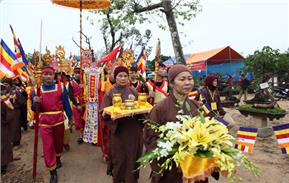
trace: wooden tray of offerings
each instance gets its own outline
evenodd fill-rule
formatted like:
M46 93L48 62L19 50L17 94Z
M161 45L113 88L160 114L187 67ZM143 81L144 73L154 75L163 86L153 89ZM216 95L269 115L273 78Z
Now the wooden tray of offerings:
M145 114L149 113L153 106L151 104L147 103L144 104L146 105L135 105L135 107L131 109L127 109L124 107L119 107L111 106L104 108L104 113L110 115L111 117L111 119L115 120L121 118L128 117L140 114Z

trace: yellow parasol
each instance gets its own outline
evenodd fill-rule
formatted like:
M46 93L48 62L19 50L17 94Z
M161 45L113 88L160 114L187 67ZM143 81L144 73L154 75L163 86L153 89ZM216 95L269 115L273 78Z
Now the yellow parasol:
M67 7L78 8L80 11L80 67L82 68L82 9L93 10L97 9L102 10L109 8L111 5L110 0L51 0L52 2L52 3ZM82 82L82 69L81 70L81 84Z
M53 3L64 6L69 7L76 8L80 8L82 5L82 9L107 9L111 5L109 0L52 0Z

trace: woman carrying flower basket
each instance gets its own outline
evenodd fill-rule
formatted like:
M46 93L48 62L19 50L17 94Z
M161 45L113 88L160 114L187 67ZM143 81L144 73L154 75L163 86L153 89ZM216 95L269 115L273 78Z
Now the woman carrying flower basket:
M101 106L100 111L105 122L108 127L109 132L108 147L109 145L108 165L107 174L112 175L114 183L119 183L123 182L128 183L136 183L139 177L139 171L134 171L137 167L136 160L142 155L143 145L143 124L138 120L144 117L141 115L137 115L126 117L119 118L114 120L108 115L104 112L104 108L108 107L113 105L113 94L120 94L122 101L129 99L134 100L138 95L135 89L128 86L129 79L128 74L129 73L127 68L123 66L118 66L114 71L114 78L116 79L116 83L111 90L106 93L103 99Z
M190 71L186 66L177 64L171 67L168 73L169 80L170 84L173 89L170 93L168 97L159 103L155 105L149 115L150 120L162 125L169 121L174 122L178 121L176 117L181 109L185 115L198 116L198 103L189 99L187 95L191 92L194 83L193 78ZM177 183L182 182L182 174L180 170L174 165L170 171L163 172L163 175L152 175L159 172L160 168L157 161L153 161L151 164L152 173L151 182L154 183ZM157 145L158 134L151 129L147 126L145 126L145 131L144 138L147 151L154 149Z
M136 161L140 164L139 168L145 167L147 164L151 163L152 174L151 183L193 183L208 182L208 177L212 175L217 180L219 173L213 174L219 172L230 180L236 181L242 179L236 175L236 168L241 165L250 170L254 175L258 175L258 168L249 160L244 156L240 150L234 148L234 144L235 138L228 133L228 128L222 123L214 118L208 117L204 117L203 113L198 110L199 104L193 100L188 100L188 94L191 90L193 86L193 80L190 72L184 65L175 65L170 69L168 74L170 83L173 89L168 97L153 107L149 115L149 120L145 121L144 138L147 152Z

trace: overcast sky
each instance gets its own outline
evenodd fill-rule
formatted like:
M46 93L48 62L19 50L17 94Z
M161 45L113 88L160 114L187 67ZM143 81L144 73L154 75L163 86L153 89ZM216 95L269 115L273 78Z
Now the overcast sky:
M185 54L222 47L230 45L231 47L245 56L252 53L256 50L268 45L276 49L283 51L288 49L289 45L289 22L288 18L289 0L201 0L202 10L197 16L183 26L178 26L179 32L184 32L186 36L181 35L181 40ZM26 52L33 52L34 49L39 50L40 30L40 21L43 20L43 34L42 51L47 46L54 53L56 45L64 45L67 58L69 53L78 54L79 50L72 40L73 36L78 42L79 38L78 32L79 28L79 10L54 5L48 0L0 0L0 36L8 44L10 48L13 48L13 42L9 24L12 25L16 34L20 39ZM143 30L148 27L152 30L153 37L150 42L150 46L155 46L157 38L161 39L162 54L167 55L174 56L170 35L169 31L160 30L156 25L157 17L152 17L152 23L144 25L135 25ZM104 43L97 24L92 25L84 18L83 19L83 32L92 37L92 47L96 50L100 50L104 48ZM90 15L87 11L84 11L83 17ZM153 2L159 2L159 0L153 0Z

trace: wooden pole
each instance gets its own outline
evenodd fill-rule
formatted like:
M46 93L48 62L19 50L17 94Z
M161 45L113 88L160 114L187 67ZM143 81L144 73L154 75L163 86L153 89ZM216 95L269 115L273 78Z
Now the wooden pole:
M36 103L35 121L34 132L34 145L33 162L33 170L32 175L34 180L36 177L37 163L37 159L38 141L38 137L39 119L39 115L40 107L38 103ZM38 63L36 71L37 85L37 91L36 95L39 97L40 96L41 78L41 70L42 64L41 55L42 37L42 21L41 19L40 34L40 45Z
M82 0L80 0L80 83L82 86L84 82L83 79L83 73L84 75L82 68L82 63L83 65L82 60L82 2L83 4ZM83 94L84 90L83 87L81 87L80 98L84 97L83 96ZM82 101L84 100L80 100L80 104L82 105L83 104Z
M160 45L160 39L158 39L156 50L156 54L155 63L154 62L155 66L155 73L154 82L153 91L155 94L156 88L156 82L158 75L158 70L160 58L160 54L161 50ZM150 97L152 98L148 98L148 102L152 105L154 105L155 101L155 97Z
M80 0L80 83L83 84L83 78L82 63L82 0ZM83 91L84 90L82 90L81 95Z

